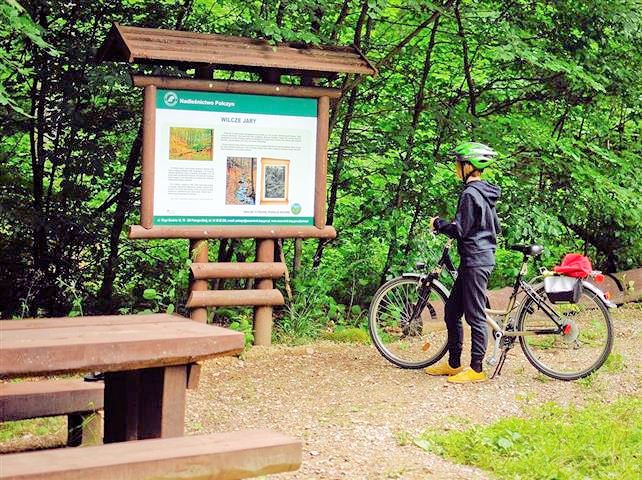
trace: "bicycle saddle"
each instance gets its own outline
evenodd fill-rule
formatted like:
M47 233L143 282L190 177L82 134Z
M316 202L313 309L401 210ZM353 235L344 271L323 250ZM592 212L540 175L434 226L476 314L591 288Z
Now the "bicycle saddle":
M509 249L521 252L526 255L533 256L540 256L544 250L544 247L539 245L534 244L532 245L513 245L509 246Z

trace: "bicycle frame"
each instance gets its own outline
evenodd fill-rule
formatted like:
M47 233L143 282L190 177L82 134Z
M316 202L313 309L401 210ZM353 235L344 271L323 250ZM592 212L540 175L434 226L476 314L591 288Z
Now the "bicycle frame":
M528 269L528 258L525 254L522 265L516 277L507 307L503 310L485 308L486 323L491 327L495 341L495 349L488 362L492 365L497 363L497 354L500 348L500 342L503 337L515 337L531 335L560 334L564 327L564 322L559 316L537 293L529 283L522 280ZM513 320L510 315L524 304L525 299L517 304L517 297L520 292L524 292L554 323L556 327L524 331L513 331ZM420 276L422 290L428 287L432 282L440 277L444 269L455 279L457 278L457 271L449 254L454 239L449 238L444 247L441 257L431 272ZM411 319L418 318L422 310L427 307L429 300L428 290L421 294L419 300L413 310ZM501 317L501 326L492 316Z

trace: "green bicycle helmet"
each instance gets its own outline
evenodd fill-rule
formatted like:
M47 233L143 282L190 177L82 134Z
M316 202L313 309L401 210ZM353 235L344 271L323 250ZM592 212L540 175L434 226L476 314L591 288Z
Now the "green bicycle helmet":
M490 147L484 144L475 142L466 142L456 146L456 148L449 153L454 156L457 161L470 163L475 169L482 170L493 164L498 153Z

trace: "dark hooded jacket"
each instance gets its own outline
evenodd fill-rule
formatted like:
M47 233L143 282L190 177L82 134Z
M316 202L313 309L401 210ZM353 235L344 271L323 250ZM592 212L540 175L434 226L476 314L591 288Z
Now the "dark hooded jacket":
M460 266L466 267L489 266L495 265L496 236L501 232L498 218L495 208L496 203L500 196L501 192L500 188L483 180L470 182L466 184L460 196L455 220L450 223L441 219L437 219L434 225L437 231L456 239L458 250L461 260Z

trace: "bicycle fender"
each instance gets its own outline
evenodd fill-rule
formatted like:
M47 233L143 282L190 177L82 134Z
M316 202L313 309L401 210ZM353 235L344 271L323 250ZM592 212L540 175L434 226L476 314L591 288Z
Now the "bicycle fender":
M412 272L405 272L407 273L402 273L402 275L400 275L404 278L420 278L421 276L421 274Z
M601 299L604 304L609 308L617 308L617 305L606 298L603 291L596 286L586 281L582 281L583 287L589 290Z

